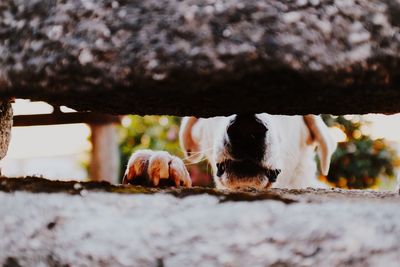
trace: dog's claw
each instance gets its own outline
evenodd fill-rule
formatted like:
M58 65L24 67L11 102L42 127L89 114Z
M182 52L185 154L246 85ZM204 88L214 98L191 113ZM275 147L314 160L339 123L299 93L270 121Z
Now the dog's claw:
M139 150L131 155L123 180L123 184L131 184L147 186L154 186L154 187L166 185L174 185L178 188L182 182L184 187L191 187L191 178L182 160L163 151ZM165 182L161 182L162 179Z

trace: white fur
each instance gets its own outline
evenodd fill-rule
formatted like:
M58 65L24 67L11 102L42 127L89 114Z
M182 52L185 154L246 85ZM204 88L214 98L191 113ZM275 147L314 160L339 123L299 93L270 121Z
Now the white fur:
M281 172L273 186L277 188L295 188L318 187L326 187L323 183L319 182L316 176L315 150L318 145L322 172L326 174L329 168L330 157L336 148L336 144L330 136L327 126L323 122L320 117L311 115L304 116L294 116L272 115L264 113L256 115L258 119L264 123L268 129L265 140L266 144L266 150L262 163L264 167L276 169L280 169ZM192 139L194 143L190 151L199 153L203 151L213 169L213 173L216 173L216 163L221 162L227 159L231 159L223 144L228 138L226 131L229 124L237 115L233 115L228 117L217 117L205 119L198 119L190 130ZM224 177L220 178L214 175L214 180L218 188L224 188L234 186L223 184ZM184 118L184 125L189 118ZM311 140L313 136L316 140ZM194 117L190 117L192 121Z

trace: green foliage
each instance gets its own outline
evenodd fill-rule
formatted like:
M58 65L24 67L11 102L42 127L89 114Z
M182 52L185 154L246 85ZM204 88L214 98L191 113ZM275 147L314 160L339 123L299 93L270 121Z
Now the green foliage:
M335 186L345 188L373 188L377 186L382 177L393 179L395 175L393 170L397 164L398 160L397 154L384 139L378 139L374 140L361 132L361 126L369 123L362 120L362 116L356 116L351 119L347 119L343 116L334 117L329 115L324 115L323 118L329 127L336 127L342 130L346 136L346 141L338 144L338 147L332 158L330 169L327 180Z

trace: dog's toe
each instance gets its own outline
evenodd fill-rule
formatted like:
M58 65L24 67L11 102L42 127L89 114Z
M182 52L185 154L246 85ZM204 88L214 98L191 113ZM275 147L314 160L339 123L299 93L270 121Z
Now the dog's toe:
M174 181L176 186L179 186L182 182L185 187L191 187L192 183L190 176L182 160L177 157L173 156L172 161L171 161L169 170L170 176Z

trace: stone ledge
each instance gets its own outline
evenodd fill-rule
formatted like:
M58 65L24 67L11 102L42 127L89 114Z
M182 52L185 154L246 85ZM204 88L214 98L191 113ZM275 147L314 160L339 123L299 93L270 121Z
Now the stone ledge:
M182 198L199 195L209 195L218 198L220 202L233 201L247 201L274 200L289 204L299 202L321 202L333 200L375 201L400 201L400 192L363 190L345 190L337 188L327 189L316 189L312 188L304 189L282 189L274 188L263 191L249 190L251 191L239 191L235 192L203 187L181 188L170 187L156 188L128 185L115 185L108 182L93 182L48 180L48 179L37 177L22 177L16 178L0 177L0 191L11 193L19 191L24 191L34 193L65 193L73 195L85 195L88 191L99 192L104 192L126 194L161 194L172 195L178 198Z
M398 194L386 192L330 190L269 190L263 194L278 194L292 200L289 205L284 201L270 199L254 201L222 201L217 195L201 194L194 188L195 195L178 198L171 195L158 193L151 195L139 193L138 187L130 187L133 194L128 194L124 187L111 187L106 183L51 182L35 178L16 180L1 178L1 188L0 197L0 237L0 266L114 266L272 266L397 266L400 259L400 213L398 207L400 200ZM102 192L108 188L121 189L125 194ZM54 192L49 194L37 191ZM253 192L250 196L258 195Z
M0 96L28 98L66 105L81 110L90 110L117 114L161 114L211 116L245 112L266 112L278 114L330 113L336 114L378 112L391 113L400 111L400 65L399 2L390 0L376 1L280 1L276 0L222 1L190 0L110 1L73 0L59 1L4 0L0 4Z

